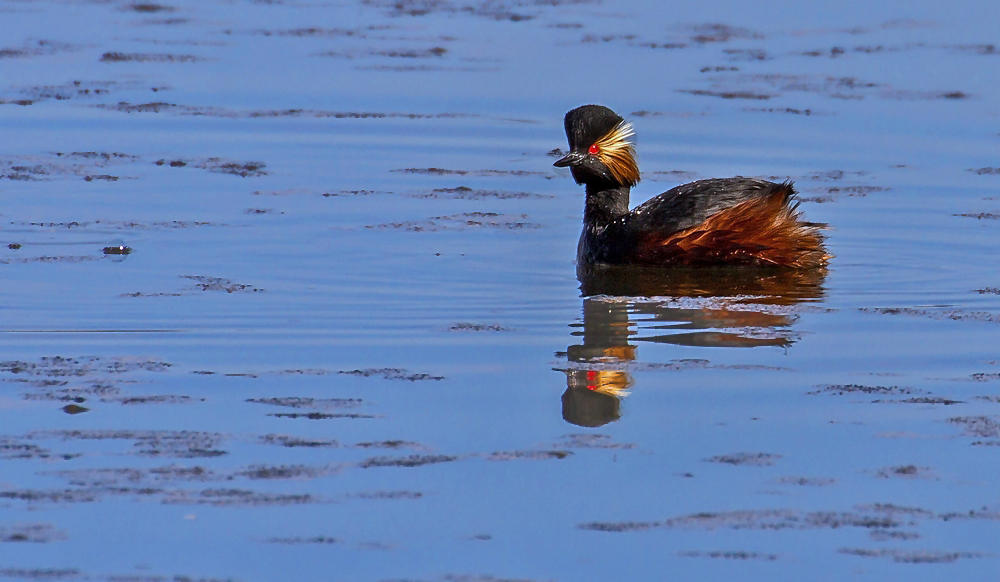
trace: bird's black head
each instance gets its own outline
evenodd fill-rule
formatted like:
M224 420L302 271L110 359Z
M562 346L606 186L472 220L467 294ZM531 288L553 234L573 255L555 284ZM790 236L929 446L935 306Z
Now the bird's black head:
M564 124L571 152L553 164L558 167L569 167L577 183L602 182L631 187L640 180L633 145L630 140L633 134L632 126L609 108L598 105L584 105L566 113Z

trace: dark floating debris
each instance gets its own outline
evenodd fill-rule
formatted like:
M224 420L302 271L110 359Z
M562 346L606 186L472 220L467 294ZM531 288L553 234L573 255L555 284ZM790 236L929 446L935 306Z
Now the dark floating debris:
M297 408L332 409L341 408L354 408L362 405L363 400L356 398L337 398L319 399L304 397L282 397L280 398L259 398L247 399L246 402L286 407Z
M345 370L338 371L338 374L364 377L381 376L385 379L390 380L403 380L413 382L427 380L432 380L437 381L446 379L444 376L438 376L425 373L411 373L405 369L395 368L369 368L365 369Z
M869 558L888 558L897 563L924 564L939 564L952 563L960 559L977 558L984 558L988 555L977 552L943 552L931 550L913 550L887 549L843 548L837 551L843 554Z
M589 449L633 449L636 445L629 443L617 443L613 441L611 436L602 434L573 434L565 435L557 446L568 448Z
M819 114L810 109L799 109L788 107L785 108L744 108L745 111L752 112L781 113L785 113L808 116Z
M700 557L713 559L732 560L741 560L739 561L753 560L776 561L779 557L774 554L761 554L756 552L740 551L684 551L677 554L681 557Z
M18 243L10 243L9 245L8 243L8 248L12 250L16 250L21 249L22 245Z
M931 469L910 464L901 466L888 467L878 470L873 474L878 478L884 479L901 477L904 478L916 478L920 477L927 478L932 473Z
M146 2L127 5L126 9L141 13L173 12L177 10L175 7Z
M406 58L411 59L440 57L449 52L444 48L439 46L428 49L406 49L384 50L372 50L361 52L347 52L329 51L318 53L315 56L328 57L337 57L351 59L364 56L376 56L392 58Z
M762 34L743 27L735 27L719 23L708 23L689 26L692 41L700 44L713 43L724 43L734 39L747 39L760 40L766 37Z
M872 530L869 535L872 539L878 541L906 541L918 539L922 536L916 532L896 531Z
M465 322L455 324L449 327L449 331L480 331L503 332L514 331L510 328L504 327L497 324L485 324L463 323Z
M415 442L399 440L387 440L389 441L371 442L359 442L353 446L366 449L375 448L393 449L395 450L404 448L421 449L427 450L427 447Z
M203 61L207 59L193 55L158 54L148 53L135 53L105 52L100 59L100 62L148 62L185 63Z
M572 455L572 451L556 450L534 450L520 451L500 451L491 453L485 458L489 461L533 460L564 459Z
M818 487L833 485L837 483L837 479L826 477L783 477L778 480L778 483L786 485L792 485Z
M783 457L779 454L741 452L729 455L718 455L705 460L705 461L718 463L729 464L736 466L755 466L759 467L768 466L773 466L778 459Z
M540 224L528 221L528 214L513 215L490 212L472 212L445 216L437 216L421 221L409 221L386 223L365 226L366 229L391 229L415 232L434 232L444 230L458 230L470 228L493 228L509 230L529 230L541 228Z
M975 218L979 220L995 220L1000 219L1000 214L994 213L983 212L981 213L970 213L954 214L954 216L964 217Z
M374 419L378 416L368 414L348 413L330 413L310 412L308 413L272 413L267 415L276 418L289 418L294 419L303 418L311 420L321 420L345 418L348 419Z
M66 540L68 537L65 533L56 529L51 524L22 524L8 528L4 527L0 527L0 543L15 543L19 542L44 543Z
M415 195L419 198L441 198L445 197L449 198L473 200L490 198L503 200L512 199L541 198L552 198L552 196L536 194L527 192L488 190L475 189L465 186L460 186L452 188L437 188L428 193Z
M940 397L917 397L900 400L880 400L882 399L873 400L872 403L894 403L917 404L933 404L948 405L963 404L963 401Z
M202 291L224 291L228 293L245 292L257 293L266 291L263 289L254 287L252 285L236 283L228 279L216 277L186 275L180 277L194 282L193 287Z
M123 243L119 245L109 246L103 248L102 251L105 255L127 255L133 252L132 248L124 245Z
M879 394L882 395L907 395L922 392L909 387L891 386L871 386L855 384L840 384L838 385L829 385L817 387L817 390L808 392L809 395L825 394L842 395L850 393Z
M299 537L287 537L281 538L277 537L269 538L266 543L277 544L291 545L312 544L320 544L325 545L342 543L337 538L326 536L316 536L307 538Z
M303 109L297 108L277 110L238 110L213 107L192 106L165 102L133 103L121 101L115 104L94 104L96 108L129 113L158 113L168 111L173 111L183 115L236 119L275 118L292 117L290 118L308 117L322 119L330 118L337 119L387 119L391 118L412 119L452 119L482 117L477 114L450 112L432 114L422 113L359 111L338 111Z
M768 100L776 96L771 94L757 93L749 91L721 91L697 90L679 89L677 92L700 96L718 97L724 99Z
M747 62L771 60L773 58L764 51L760 49L727 49L722 52L730 56L730 60L735 61L742 61Z
M412 455L404 457L373 457L365 460L358 465L361 468L386 467L412 467L456 461L459 457L447 455Z
M1000 425L995 418L987 416L964 416L949 418L947 422L961 426L965 435L986 438L995 438L1000 437Z
M446 175L497 176L508 176L529 177L533 176L546 177L551 177L551 175L545 172L524 170L499 170L495 169L473 170L457 170L434 167L422 168L414 168L409 168L389 170L394 173L422 174L443 176Z
M288 435L272 434L268 434L260 438L260 442L265 444L282 446L288 448L306 447L309 448L337 448L341 445L335 440L325 440L305 439Z
M419 499L423 497L423 493L419 492L402 490L400 491L380 491L364 492L349 494L348 497L357 499L378 500L411 499Z
M972 312L960 310L949 310L945 311L911 308L861 308L857 310L862 313L867 313L891 315L899 315L920 316L927 317L938 320L969 321L996 323L1000 322L999 318L988 312ZM1000 214L995 216L1000 219Z

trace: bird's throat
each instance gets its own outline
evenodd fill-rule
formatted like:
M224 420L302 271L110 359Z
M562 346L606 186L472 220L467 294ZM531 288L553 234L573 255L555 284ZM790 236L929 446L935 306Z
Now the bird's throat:
M586 226L599 228L608 226L629 213L629 187L624 186L610 187L587 184L586 191L586 199L584 215L584 222Z

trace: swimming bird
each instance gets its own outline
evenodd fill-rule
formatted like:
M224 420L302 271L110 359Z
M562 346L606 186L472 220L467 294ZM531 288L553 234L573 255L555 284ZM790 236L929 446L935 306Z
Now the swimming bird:
M801 220L792 181L777 183L755 178L738 177L700 180L674 187L629 211L630 189L641 180L632 139L633 126L609 108L598 105L585 105L567 112L564 122L570 151L553 164L557 167L569 167L576 182L586 186L583 232L578 243L578 266L637 264L667 266L736 265L812 268L824 266L832 256L827 253L818 225Z

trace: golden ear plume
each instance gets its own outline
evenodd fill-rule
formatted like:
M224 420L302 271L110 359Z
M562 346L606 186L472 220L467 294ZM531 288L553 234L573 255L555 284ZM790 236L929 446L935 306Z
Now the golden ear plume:
M597 156L600 160L607 167L618 182L629 187L633 186L640 181L639 169L635 157L635 151L631 138L635 135L631 123L623 121L607 134L594 143L599 149Z

